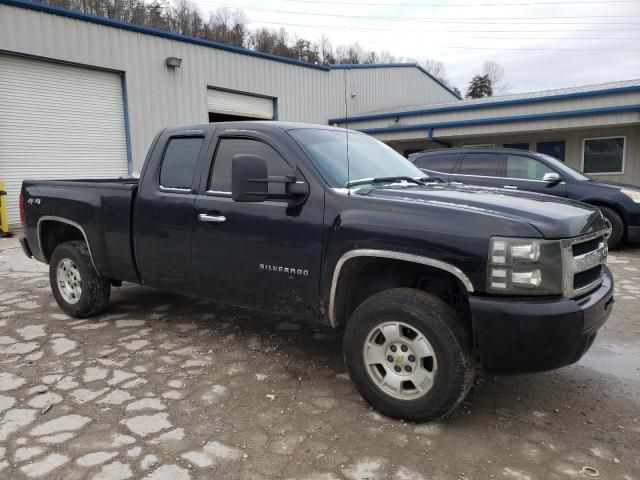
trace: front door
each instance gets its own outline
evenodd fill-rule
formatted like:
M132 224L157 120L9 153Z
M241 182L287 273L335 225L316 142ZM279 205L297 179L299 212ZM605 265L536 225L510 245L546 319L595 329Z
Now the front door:
M231 159L236 154L254 154L262 156L268 164L268 176L297 175L299 180L306 181L296 169L295 162L281 153L256 131L254 136L226 134L223 130L214 143L213 163L206 185L201 185L201 191L196 199L193 232L193 266L200 295L225 303L315 320L318 314L324 191L311 185L309 198L302 206L291 207L286 200L255 203L235 202L231 197Z
M556 182L548 182L543 180L545 173L558 173L543 162L531 157L523 155L507 154L504 164L504 176L502 180L502 187L513 190L521 190L542 193L559 196L566 196L567 192L566 184L564 181Z

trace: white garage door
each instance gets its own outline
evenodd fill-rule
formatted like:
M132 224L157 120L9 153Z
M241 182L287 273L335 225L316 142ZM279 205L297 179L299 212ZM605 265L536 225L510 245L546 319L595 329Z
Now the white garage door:
M128 174L127 152L121 79L119 74L18 57L0 55L0 182L6 183L9 225L19 225L19 216L17 203L22 181L26 179L116 178Z
M245 94L214 89L208 89L207 94L208 111L228 115L270 120L274 118L274 103L272 98L268 98Z

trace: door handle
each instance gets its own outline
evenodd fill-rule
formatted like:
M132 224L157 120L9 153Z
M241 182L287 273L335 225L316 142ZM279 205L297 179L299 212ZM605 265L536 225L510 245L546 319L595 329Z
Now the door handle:
M456 181L453 181L449 182L450 184L455 185L463 185L463 183L461 182Z
M504 185L503 188L508 189L517 190L518 188L518 186L512 185Z
M210 215L202 213L198 215L198 217L199 221L207 223L222 223L226 221L226 217L221 215L215 216L217 215Z

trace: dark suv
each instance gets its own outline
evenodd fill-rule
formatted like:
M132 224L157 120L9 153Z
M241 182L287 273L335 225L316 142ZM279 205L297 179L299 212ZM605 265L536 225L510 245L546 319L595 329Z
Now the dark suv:
M450 148L426 151L413 154L408 159L431 177L436 177L455 184L466 184L529 191L565 197L581 201L599 207L611 228L608 241L610 247L614 247L623 240L635 242L640 241L640 187L613 182L599 181L571 168L561 161L548 155L514 149L482 147L478 148Z

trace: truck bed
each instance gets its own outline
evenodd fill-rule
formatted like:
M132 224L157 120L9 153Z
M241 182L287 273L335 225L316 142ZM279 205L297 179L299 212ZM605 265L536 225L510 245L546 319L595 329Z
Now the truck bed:
M47 252L46 237L46 230L53 222L60 221L75 225L81 229L86 237L96 270L104 277L140 283L135 262L132 239L132 224L133 208L139 181L135 179L120 179L28 180L23 182L22 195L29 208L25 219L27 236L35 257L46 262L51 252Z

